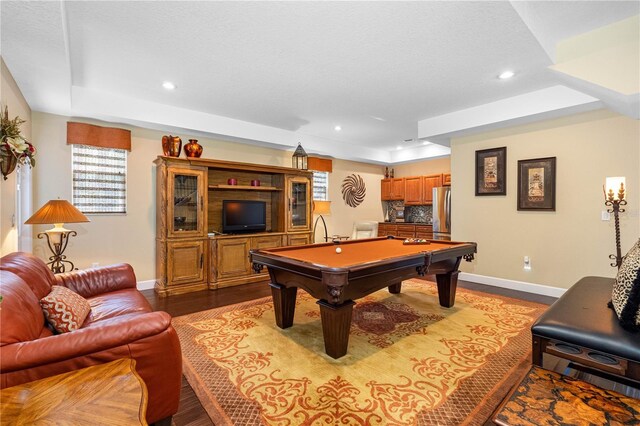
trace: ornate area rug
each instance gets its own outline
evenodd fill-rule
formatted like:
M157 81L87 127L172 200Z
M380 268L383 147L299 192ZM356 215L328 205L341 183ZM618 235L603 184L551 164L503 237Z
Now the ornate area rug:
M404 281L401 295L393 295L384 289L356 302L347 356L335 360L325 354L318 305L303 291L299 289L294 325L286 331L276 327L271 297L176 318L172 321L180 337L184 361L184 373L215 425L468 425L482 425L515 382L530 365L531 325L547 306L458 288L455 307L449 309L440 307L434 283L416 280Z

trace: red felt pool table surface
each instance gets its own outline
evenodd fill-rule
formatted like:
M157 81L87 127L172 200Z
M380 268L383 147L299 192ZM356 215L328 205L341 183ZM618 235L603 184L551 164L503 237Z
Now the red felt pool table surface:
M394 239L380 238L378 239L356 240L331 244L312 245L299 247L290 247L261 250L273 255L308 263L321 267L336 268L347 268L352 266L361 265L372 262L428 252L432 252L449 249L463 243L433 241L429 244L419 244L405 245L403 239ZM342 249L341 253L336 252L337 247Z

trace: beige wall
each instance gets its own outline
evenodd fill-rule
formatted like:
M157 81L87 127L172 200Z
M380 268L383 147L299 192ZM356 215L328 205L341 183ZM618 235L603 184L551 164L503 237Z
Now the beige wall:
M70 224L66 227L77 231L79 236L71 239L66 254L79 268L90 267L95 261L102 265L123 262L132 263L139 281L155 279L155 167L152 162L157 156L162 154L161 143L162 132L95 121L81 120L99 125L130 128L132 132L132 151L128 154L127 199L127 215L89 215L90 223ZM71 118L43 113L33 113L33 136L39 147L41 160L34 172L34 207L38 208L51 199L60 198L70 200L72 195L71 178L71 148L66 143L66 124ZM195 137L204 146L204 156L208 158L279 165L290 165L290 153L271 149ZM49 251L41 240L34 240L34 253L44 259ZM42 232L47 226L37 226L35 231ZM180 134L185 143L191 136Z
M415 176L435 174L446 173L450 173L451 169L451 160L450 156L445 157L399 165L393 166L394 170L394 177L398 178L401 177Z
M481 275L567 288L586 275L615 276L616 269L609 266L608 255L615 252L613 219L609 222L601 221L601 213L604 209L602 187L606 176L626 176L628 184L628 211L620 216L623 254L637 241L639 234L639 170L640 122L602 110L560 119L452 140L451 169L454 177L452 185L452 236L454 240L473 241L478 242L478 255L472 264L463 263L462 270ZM517 211L517 160L557 156L556 212ZM507 196L475 196L475 151L482 149L507 146ZM532 271L523 270L524 255L531 257Z
M323 217L327 223L328 235L338 235L351 236L354 222L364 220L383 221L383 215L381 196L381 187L380 182L384 174L383 166L333 159L333 170L329 175L329 199L331 203L331 214ZM361 175L365 183L366 195L363 202L355 208L348 206L342 198L341 186L344 179L351 174ZM320 221L316 234L316 242L322 242L325 234ZM315 221L318 216L313 216Z
M5 255L18 249L18 227L13 225L14 217L17 219L17 171L14 171L5 182L0 176L0 255ZM14 80L4 61L0 59L0 102L2 106L2 112L7 105L10 119L18 116L27 122L21 126L23 135L31 142L31 110ZM37 152L36 160L40 159L40 153Z
M162 132L95 121L81 120L99 125L130 128L132 132L132 150L128 156L127 201L127 215L90 215L91 223L70 224L66 227L77 231L79 236L71 239L66 253L79 269L89 267L95 261L102 265L120 262L132 263L139 281L155 279L155 170L152 162L157 156L162 154L161 143ZM382 167L362 163L334 160L334 172L330 174L330 198L332 202L332 215L327 217L329 232L350 235L353 221L369 219L378 220L382 218L379 182L382 176ZM38 208L50 199L61 198L71 200L71 148L66 143L66 124L70 119L66 117L42 113L33 113L33 139L38 144L40 162L34 170L34 207ZM291 152L196 137L204 148L203 157L216 159L283 166L291 166ZM356 209L346 206L341 198L340 187L343 177L354 172L363 176L367 186L367 195L363 204ZM34 253L43 259L47 256L48 250L41 239L34 241ZM185 143L190 136L186 134L179 134ZM47 226L37 226L36 232L44 231Z

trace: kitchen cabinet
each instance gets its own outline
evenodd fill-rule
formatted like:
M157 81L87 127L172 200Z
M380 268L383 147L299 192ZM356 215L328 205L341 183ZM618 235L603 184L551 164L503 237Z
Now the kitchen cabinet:
M441 173L436 175L431 175L423 176L423 193L422 204L432 204L433 200L433 188L442 186L442 177Z
M433 239L433 234L432 225L422 224L398 223L381 222L378 226L378 236L394 236L402 238L416 238Z
M442 175L443 176L442 181L442 186L451 186L451 174L449 173L447 173Z
M405 178L389 178L387 179L382 179L381 184L381 199L385 201L398 200L404 200L405 194Z
M423 182L424 180L422 176L416 176L412 177L405 177L405 188L404 205L418 205L423 204Z

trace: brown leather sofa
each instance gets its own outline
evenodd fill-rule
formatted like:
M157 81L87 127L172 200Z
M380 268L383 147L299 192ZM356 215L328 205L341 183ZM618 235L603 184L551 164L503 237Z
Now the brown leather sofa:
M148 392L147 422L152 423L168 418L177 412L181 385L182 361L179 339L171 324L171 318L166 312L153 312L148 302L136 288L136 277L130 265L122 264L54 275L41 260L28 253L14 253L0 258L0 293L3 297L0 307L0 389L82 368L123 358L136 359L136 369L146 384ZM52 285L60 285L71 289L87 299L91 306L91 312L80 329L69 333L55 334L46 326L39 300L49 293Z

